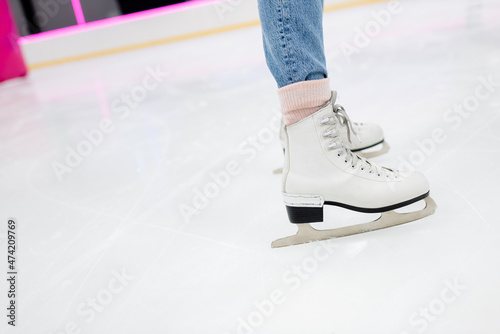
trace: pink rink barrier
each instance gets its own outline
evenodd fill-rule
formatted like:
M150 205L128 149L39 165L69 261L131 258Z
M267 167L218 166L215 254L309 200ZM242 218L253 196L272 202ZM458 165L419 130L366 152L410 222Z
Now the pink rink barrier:
M7 0L0 0L0 82L13 78L26 75L27 71L24 63L20 49L17 42L18 36L17 30L8 5Z

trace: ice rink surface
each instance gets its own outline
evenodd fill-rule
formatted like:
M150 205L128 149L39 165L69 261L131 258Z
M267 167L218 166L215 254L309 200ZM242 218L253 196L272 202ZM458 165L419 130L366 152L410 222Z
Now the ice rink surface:
M272 173L283 161L275 124L280 121L276 86L266 66L258 27L33 71L28 78L0 84L0 106L1 250L6 251L6 218L15 216L19 225L19 295L18 326L7 333L218 333L411 334L415 333L482 334L500 333L500 234L499 203L500 173L500 1L401 1L401 11L385 18L375 14L388 9L388 2L325 13L325 49L333 88L339 91L340 102L354 121L375 122L383 126L391 151L373 161L392 167L413 167L427 174L438 209L432 217L389 229L330 241L271 250L270 241L296 232L288 221L280 192L280 176ZM341 209L328 209L324 227L374 219L372 215L353 214ZM2 278L2 305L6 305L6 281ZM7 321L2 307L2 328Z

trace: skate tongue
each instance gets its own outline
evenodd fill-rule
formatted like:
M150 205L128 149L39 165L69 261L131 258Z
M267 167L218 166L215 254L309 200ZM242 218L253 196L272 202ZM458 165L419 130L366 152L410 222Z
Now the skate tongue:
M332 107L335 103L337 98L337 92L335 91L331 91L331 101Z

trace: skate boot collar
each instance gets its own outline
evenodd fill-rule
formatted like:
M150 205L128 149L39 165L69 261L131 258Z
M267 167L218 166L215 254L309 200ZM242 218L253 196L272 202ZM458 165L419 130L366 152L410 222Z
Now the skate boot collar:
M331 96L329 100L317 111L313 114L291 125L287 126L291 128L305 122L310 119L314 119L320 116L328 123L332 120L329 119L334 116L335 120L331 123L337 124L341 127L345 127L347 131L347 138L350 144L352 143L351 134L353 134L361 143L361 140L358 135L344 107L338 104L335 104L337 97L337 91L331 91Z
M331 91L331 96L329 100L314 113L306 117L299 121L289 125L286 125L285 128L292 128L300 124L305 122L318 116L318 115L325 116L328 114L333 114L333 107L337 98L337 92L335 91Z

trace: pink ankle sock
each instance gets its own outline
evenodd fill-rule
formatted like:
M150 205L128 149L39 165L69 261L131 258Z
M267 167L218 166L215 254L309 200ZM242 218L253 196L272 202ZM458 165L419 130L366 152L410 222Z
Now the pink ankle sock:
M329 78L324 78L326 79L305 81L299 82L283 87L278 90L278 95L280 99L283 118L286 125L290 125L299 121L313 114L331 98L331 91L329 83Z

